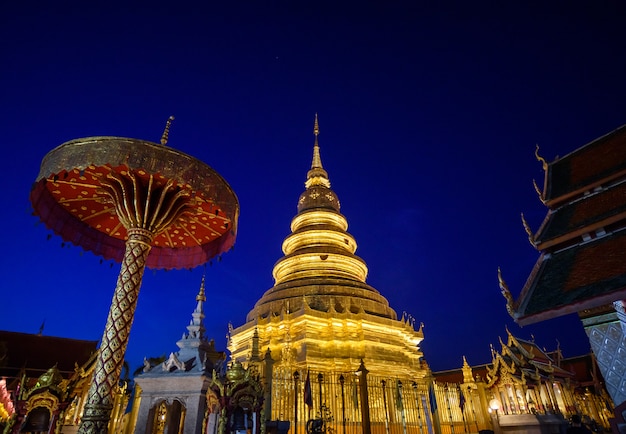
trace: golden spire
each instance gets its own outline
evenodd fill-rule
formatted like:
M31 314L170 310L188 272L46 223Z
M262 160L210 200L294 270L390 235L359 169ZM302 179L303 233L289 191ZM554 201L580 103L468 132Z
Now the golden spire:
M462 367L463 379L464 387L466 384L468 388L472 388L471 387L468 383L473 383L474 381L472 369L468 362L467 361L465 355L463 355L463 363Z
M205 275L203 272L203 274L199 291L198 295L196 297L196 301L200 302L204 302L206 301L205 290Z
M319 131L318 116L316 112L314 123L314 131L313 129L315 139L314 140L314 150L313 159L312 163L311 168L322 168L321 158L320 156L318 139Z
M312 162L311 167L307 174L307 180L304 185L307 189L313 186L323 186L330 189L330 183L327 172L323 168L321 160L320 151L318 140L319 130L318 116L316 112L315 116L313 134L314 132L314 145Z
M536 144L535 155L536 159L540 162L541 162L544 172L547 171L548 167L548 163L546 161L543 157L539 155L539 144Z
M161 145L166 145L168 140L169 132L170 127L173 120L174 120L174 116L170 116L167 121L166 124L163 134L160 141Z

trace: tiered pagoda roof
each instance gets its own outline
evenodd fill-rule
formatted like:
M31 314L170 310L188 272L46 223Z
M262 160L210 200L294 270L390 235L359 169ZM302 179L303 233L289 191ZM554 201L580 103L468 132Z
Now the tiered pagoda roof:
M357 247L356 239L347 231L349 222L341 212L338 196L332 189L328 175L322 164L318 140L319 128L316 116L314 127L314 141L312 162L305 181L305 189L298 198L297 213L291 222L291 232L282 243L283 255L273 267L274 286L266 291L248 314L246 323L231 331L229 345L233 360L244 362L257 353L252 342L257 342L262 351L269 347L272 358L286 366L290 364L322 371L354 372L363 359L370 373L388 373L390 369L397 370L398 375L406 375L418 379L425 375L419 345L423 338L422 329L415 330L413 318L406 316L399 319L386 298L366 282L368 271L365 261L355 254Z
M315 140L311 168L308 172L304 191L299 198L297 208L298 213L291 222L291 233L284 241L282 247L284 256L278 260L273 269L275 285L264 294L247 317L248 321L279 314L284 310L298 310L306 306L312 309L326 311L332 309L340 312L348 310L354 313L361 311L386 318L397 320L396 312L390 307L388 302L377 290L366 283L368 269L365 261L355 254L357 244L353 236L347 232L348 224L346 218L340 213L340 203L337 195L330 187L329 177L322 165L318 140L319 129L316 117L314 129Z
M626 150L626 124L616 130L550 163L538 157L542 161L545 172L544 188L539 197L549 210L542 224L534 235L529 229L529 238L541 254L518 299L514 302L502 280L501 286L508 303L509 311L520 326L571 313L598 309L617 300L626 298L626 262L623 255L626 250Z
M492 356L493 360L491 365L487 370L487 377L488 385L490 386L500 381L513 381L519 383L537 382L551 378L549 377L562 378L573 378L573 373L561 368L550 355L539 347L532 341L525 340L515 337L507 330L508 337L506 344L500 339L501 349L500 353L493 351Z

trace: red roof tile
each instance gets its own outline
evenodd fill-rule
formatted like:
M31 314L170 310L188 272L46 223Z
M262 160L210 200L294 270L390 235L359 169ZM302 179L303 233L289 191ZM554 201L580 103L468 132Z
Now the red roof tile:
M6 357L0 364L0 377L4 376L9 378L17 376L22 368L26 368L27 376L37 378L55 364L65 379L74 372L75 362L80 366L85 363L96 350L98 341L89 341L6 331L0 331L0 360L3 353Z

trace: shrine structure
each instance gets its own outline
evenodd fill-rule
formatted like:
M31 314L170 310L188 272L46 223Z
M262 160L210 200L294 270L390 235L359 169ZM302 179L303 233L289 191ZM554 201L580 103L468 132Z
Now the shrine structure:
M271 408L266 408L266 420L289 420L296 432L304 433L306 420L317 418L360 429L362 421L371 420L372 429L390 423L401 424L401 414L390 416L383 396L367 397L366 384L383 385L385 395L397 396L399 390L404 390L406 407L415 407L415 419L403 423L417 426L417 405L424 414L424 408L419 396L426 395L429 370L419 346L423 338L422 328L415 330L413 318L406 316L399 318L384 296L366 282L368 269L365 261L355 254L357 242L347 231L349 223L340 211L340 199L332 189L328 175L322 164L318 140L319 128L316 116L314 127L314 140L312 164L307 174L304 191L297 201L297 213L291 222L291 232L282 243L283 256L273 267L274 286L266 291L247 315L246 323L230 331L229 348L233 361L249 366L272 360L273 373L262 372L270 380ZM364 403L358 404L361 399L370 399Z
M144 360L143 372L136 377L136 395L130 420L130 424L136 433L215 433L219 425L221 433L234 431L237 424L245 425L244 412L255 413L254 419L258 424L263 395L261 386L256 378L252 378L238 366L227 367L225 352L216 350L214 340L206 338L204 322L205 285L203 277L199 293L196 297L196 306L186 332L177 343L179 350L171 353L164 361L153 366L148 359ZM241 399L241 388L253 393L242 394L254 402L254 406L243 404L232 399L235 391Z
M518 298L514 299L500 275L500 285L507 302L507 309L518 324L525 325L576 312L582 322L611 396L622 421L621 408L626 409L626 306L626 185L626 124L612 132L589 143L565 156L549 162L537 155L543 166L545 174L543 191L537 190L541 201L547 208L547 214L539 229L534 233L524 221L531 243L540 252L540 256Z
M0 331L0 429L3 433L62 432L69 434L77 432L95 366L96 358L98 354L97 341L89 341L42 335L43 329L37 334ZM123 379L114 389L112 395L112 415L109 426L112 433L125 426L124 415L130 396L126 381Z
M588 424L609 431L613 404L604 386L604 380L598 371L593 353L571 358L564 358L560 347L552 351L542 349L532 340L521 339L506 329L507 336L505 340L499 339L500 349L491 348L491 360L489 364L470 366L464 357L462 368L432 373L435 380L434 391L441 402L450 402L450 390L456 389L456 395L463 394L463 399L452 401L454 408L458 403L462 414L457 419L463 419L465 428L477 433L481 424L497 431L512 432L523 428L525 432L557 432L573 414L582 415ZM446 423L444 410L442 424ZM453 411L448 418L454 419Z

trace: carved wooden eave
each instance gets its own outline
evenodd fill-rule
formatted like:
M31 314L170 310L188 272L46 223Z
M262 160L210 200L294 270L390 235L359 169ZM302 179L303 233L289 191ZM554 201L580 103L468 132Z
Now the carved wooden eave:
M503 355L510 357L512 365L523 365L524 361L517 356L511 349L509 346L503 348Z
M551 362L550 363L546 365L545 363L537 361L531 360L530 363L538 369L542 371L551 374L555 373L555 369Z
M536 357L535 356L532 345L530 348L530 352L516 337L509 333L510 345L516 347L514 348L518 349L525 359L530 360L534 359Z
M490 387L497 383L506 384L502 379L509 378L513 378L517 370L515 364L508 365L501 355L496 353L496 357L493 363L493 367L491 370L487 369L487 387Z

